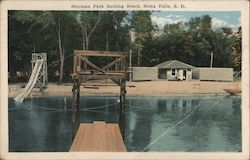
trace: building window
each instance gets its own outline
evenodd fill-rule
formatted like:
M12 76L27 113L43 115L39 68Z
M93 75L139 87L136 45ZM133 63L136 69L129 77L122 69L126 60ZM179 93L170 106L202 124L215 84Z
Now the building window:
M172 76L175 76L176 74L175 70L176 71L175 69L171 69Z

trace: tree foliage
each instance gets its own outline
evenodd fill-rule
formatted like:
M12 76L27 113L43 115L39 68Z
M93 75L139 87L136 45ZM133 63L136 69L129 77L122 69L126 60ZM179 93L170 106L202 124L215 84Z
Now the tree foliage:
M234 66L234 69L238 71L241 71L242 55L242 34L241 27L239 27L237 32L234 34L233 41L231 45L232 53L233 62Z
M167 60L175 59L197 66L210 66L210 55L212 51L214 54L213 67L234 67L235 70L241 70L241 29L236 33L229 27L224 27L216 29L212 29L211 17L207 15L199 17L193 17L187 23L166 24L163 29L153 25L150 11L134 11L130 12L124 11L9 11L8 16L8 41L9 70L11 79L15 79L17 71L21 72L26 79L31 72L30 63L32 52L46 52L48 55L48 67L49 80L56 80L60 83L71 79L70 74L72 71L73 60L72 56L74 50L80 49L93 50L122 51L127 51L132 50L133 66L153 66ZM95 63L99 64L107 62L103 59L94 59Z
M42 11L36 12L32 12L18 11L14 13L13 17L22 24L24 25L29 23L31 27L25 28L24 32L28 34L23 36L30 36L32 41L28 43L33 46L33 52L37 51L36 48L37 47L43 43L46 43L43 45L48 45L47 40L51 40L52 42L57 44L57 48L52 49L56 49L59 56L60 61L59 74L59 79L58 84L62 84L63 77L64 71L64 63L65 51L65 47L68 42L69 34L70 24L75 23L73 22L72 21L72 16L66 12L60 12L56 11L54 12L50 11L40 12ZM43 46L42 49L44 50L48 49ZM31 53L30 51L29 54L23 54L26 55L30 55ZM40 35L42 34L43 36Z
M133 11L132 14L131 24L132 32L134 32L135 39L134 42L134 48L137 53L137 66L140 66L141 64L142 55L141 52L144 46L144 43L151 40L152 39L153 27L152 22L150 17L151 13L150 11Z
M199 67L206 67L210 66L210 55L212 51L214 53L213 62L213 67L233 67L232 57L231 50L230 46L234 38L231 28L223 28L215 30L212 29L211 17L206 15L204 16L191 18L189 22L185 23L169 24L164 25L164 34L153 38L153 40L147 42L142 52L144 53L143 56L144 66L150 64L153 66L164 61L169 60L176 59L193 65Z

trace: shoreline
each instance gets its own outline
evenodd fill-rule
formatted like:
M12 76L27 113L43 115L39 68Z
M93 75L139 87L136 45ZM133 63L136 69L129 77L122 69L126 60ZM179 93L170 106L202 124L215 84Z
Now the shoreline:
M189 94L177 93L175 94L126 94L127 97L159 97L180 97L197 96L228 96L231 94L221 93L220 94L214 93L195 93ZM39 95L32 95L33 98L48 97L71 97L72 95L65 94L59 95L58 94L52 95L43 94ZM120 96L117 94L81 94L81 96L90 96L88 97L95 96L111 97ZM9 98L13 98L16 96L11 95L7 97ZM241 94L237 94L239 95L231 95L234 96L241 96ZM30 98L32 96L27 96L27 98Z
M241 82L218 82L196 81L183 82L169 81L147 81L145 82L127 82L126 90L127 90L126 96L185 96L212 95L217 96L230 95L223 89L236 89L241 90ZM107 84L99 83L83 83L80 88L80 96L119 96L120 87L112 83L105 83ZM32 97L42 97L63 96L72 96L72 83L63 83L62 85L58 85L55 83L49 83L46 89L44 89L43 94L39 94L37 95L33 94ZM14 84L9 84L9 91L8 97L13 98L22 90L26 83L16 83Z

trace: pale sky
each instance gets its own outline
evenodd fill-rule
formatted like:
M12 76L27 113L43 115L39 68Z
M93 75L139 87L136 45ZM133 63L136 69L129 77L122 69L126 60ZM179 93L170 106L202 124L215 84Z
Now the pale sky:
M151 17L153 24L157 24L161 30L163 28L165 24L171 24L179 22L184 22L184 23L189 21L191 17L199 17L205 15L209 15L212 19L212 27L213 29L217 29L221 27L230 27L235 31L241 24L240 19L241 15L240 11L163 11L154 11L153 13L152 11Z

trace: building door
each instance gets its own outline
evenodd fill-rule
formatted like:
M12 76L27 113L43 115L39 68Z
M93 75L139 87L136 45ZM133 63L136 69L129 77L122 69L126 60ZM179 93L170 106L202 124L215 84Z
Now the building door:
M183 80L187 80L187 70L183 70Z
M178 78L179 80L183 80L183 70L181 68L178 72Z

